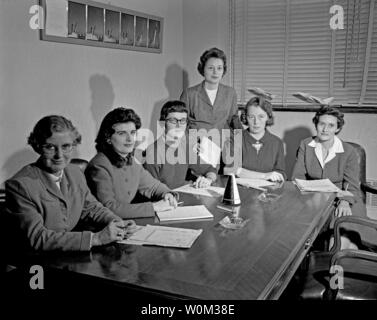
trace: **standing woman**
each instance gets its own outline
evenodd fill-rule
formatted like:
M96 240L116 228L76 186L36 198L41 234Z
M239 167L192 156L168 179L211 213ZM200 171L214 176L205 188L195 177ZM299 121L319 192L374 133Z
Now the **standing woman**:
M141 122L140 118L133 110L120 107L109 112L102 121L96 141L96 148L98 152L90 162L85 172L89 188L101 203L122 218L136 217L147 217L154 216L155 211L160 203L145 202L143 203L131 203L137 192L150 199L157 200L162 199L171 205L177 207L176 195L164 184L152 177L150 173L144 169L142 165L134 156L134 151L137 131L141 126Z
M238 177L261 179L277 182L286 180L285 167L284 148L282 140L278 137L270 133L267 127L273 125L274 121L271 103L263 98L259 97L254 97L247 102L245 109L248 128L242 131L242 144L235 143L237 140L231 137L230 142L225 144L225 150L224 155L230 157L231 150L234 150L234 162L231 168L227 163L227 158L223 160L226 166L224 169L224 174L235 173Z
M225 129L243 129L238 116L237 97L234 89L220 83L227 70L226 56L224 52L217 48L211 48L203 53L197 68L199 72L205 79L199 84L186 89L182 93L180 99L185 103L189 111L189 116L190 128L195 129L199 129L203 128L207 130L215 128L220 130Z

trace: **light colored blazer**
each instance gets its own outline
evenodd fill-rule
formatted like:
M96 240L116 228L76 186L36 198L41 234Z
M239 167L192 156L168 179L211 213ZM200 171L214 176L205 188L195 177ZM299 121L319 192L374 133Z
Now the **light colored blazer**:
M148 202L131 204L137 192L148 198L160 199L171 190L165 185L151 176L149 172L145 170L141 164L134 158L131 165L125 165L120 168L113 165L104 153L99 152L89 163L85 172L89 188L101 203L122 218L130 218L149 217L154 216L154 211L152 203Z
M207 131L213 128L222 129L226 129L230 128L241 129L243 128L238 116L237 96L234 88L224 85L220 83L218 89L217 95L213 106L205 90L203 81L202 83L184 90L181 95L180 100L184 102L189 110L190 128L195 129L205 128Z
M111 221L119 218L95 199L88 189L84 175L78 167L70 164L64 169L63 180L67 187L67 193L64 195L46 172L40 169L38 162L25 166L13 177L5 182L6 194L6 206L9 217L16 227L14 236L21 238L15 239L23 248L37 250L61 250L65 251L74 250L90 250L91 231L78 232L72 231L79 222L91 221L103 228Z
M325 164L323 169L315 153L315 148L308 145L314 139L310 137L301 141L298 151L297 157L292 176L292 180L296 178L309 180L314 179L323 179L327 178L344 191L347 185L349 191L354 194L355 198L349 197L343 198L351 203L353 203L361 199L359 175L359 166L357 160L357 154L353 147L347 143L342 141L344 152L336 153L334 158Z

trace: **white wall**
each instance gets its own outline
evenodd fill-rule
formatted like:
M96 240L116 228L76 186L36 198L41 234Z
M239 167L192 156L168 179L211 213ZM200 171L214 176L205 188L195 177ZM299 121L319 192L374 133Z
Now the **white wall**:
M94 155L94 141L98 125L105 114L114 106L125 106L134 108L141 117L144 126L154 128L154 122L162 105L167 99L178 97L182 89L182 0L128 0L96 1L164 17L163 54L158 54L40 41L37 31L29 28L29 9L37 0L0 0L0 143L1 148L0 159L0 184L14 173L22 166L36 159L36 155L26 143L26 139L34 124L43 116L50 114L61 114L71 119L78 128L83 137L83 143L78 149L78 156L89 159Z
M205 50L213 47L217 47L221 49L229 56L229 0L183 0L183 65L186 72L189 86L195 85L203 80L201 75L197 72L197 66L200 56ZM229 83L230 76L226 75L223 81L225 84Z

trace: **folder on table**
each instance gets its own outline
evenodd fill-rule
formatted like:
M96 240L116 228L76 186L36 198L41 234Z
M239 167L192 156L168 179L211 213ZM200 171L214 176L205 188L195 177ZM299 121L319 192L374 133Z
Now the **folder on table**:
M341 190L328 179L307 180L295 179L295 183L298 188L302 191L326 192L337 192Z
M162 222L168 221L189 220L204 219L213 218L213 216L204 205L197 205L195 206L188 206L178 207L175 209L168 211L158 212L156 213L161 223Z

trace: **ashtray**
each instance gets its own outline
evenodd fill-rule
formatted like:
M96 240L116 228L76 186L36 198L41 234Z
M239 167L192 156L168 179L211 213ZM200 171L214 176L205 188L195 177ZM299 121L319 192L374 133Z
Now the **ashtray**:
M259 194L257 198L259 200L263 202L272 202L277 200L282 196L280 195L279 195L271 193L267 193L263 192L264 193Z
M222 227L229 229L240 229L244 227L248 221L250 219L245 220L239 217L226 216L219 222Z

